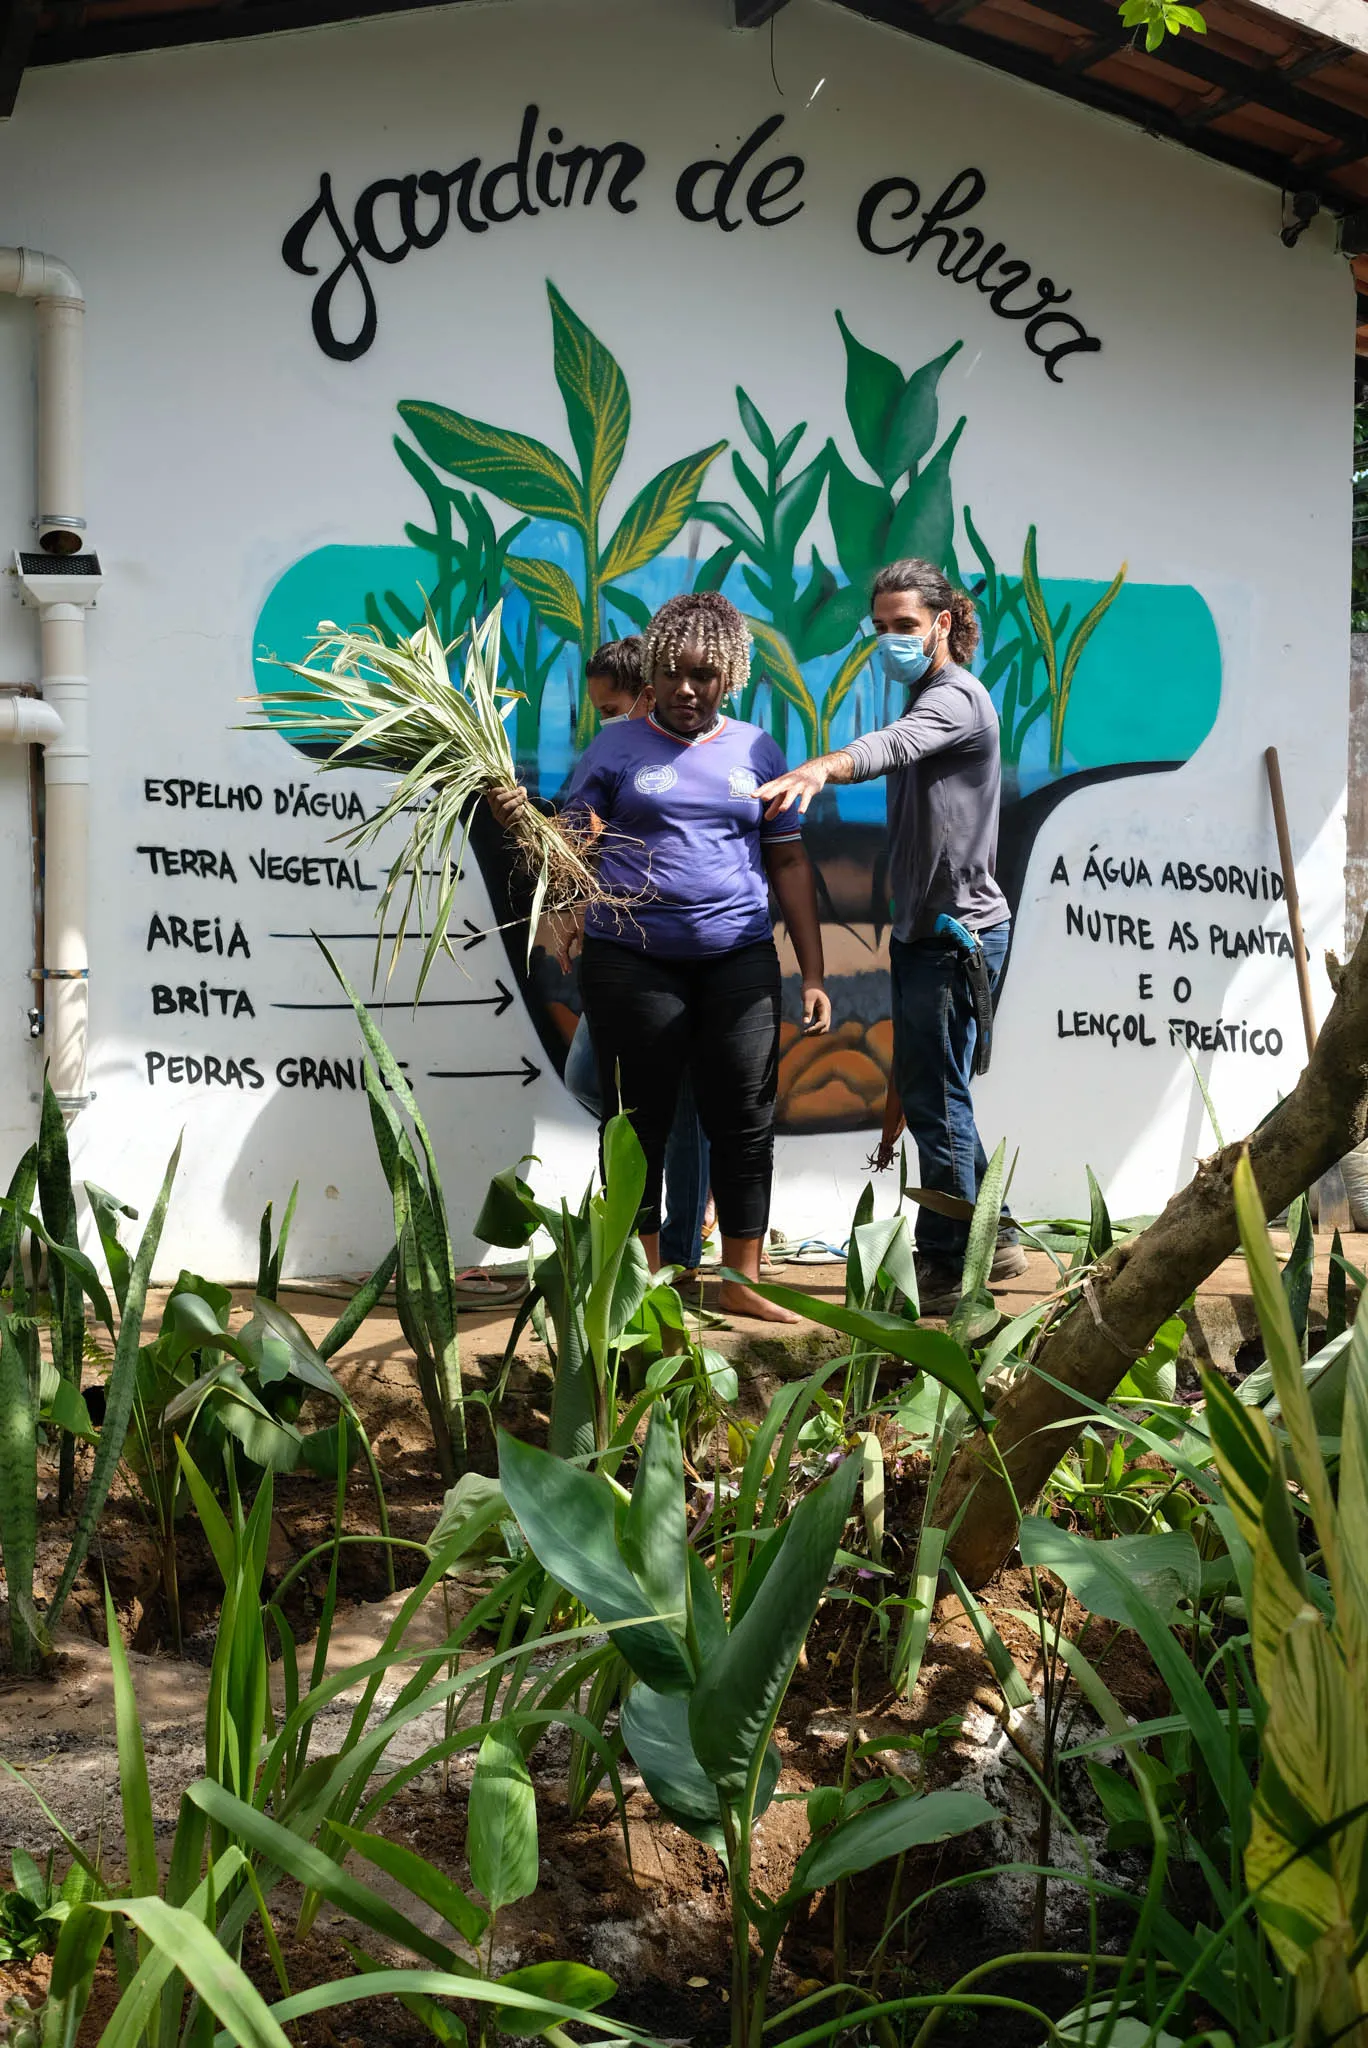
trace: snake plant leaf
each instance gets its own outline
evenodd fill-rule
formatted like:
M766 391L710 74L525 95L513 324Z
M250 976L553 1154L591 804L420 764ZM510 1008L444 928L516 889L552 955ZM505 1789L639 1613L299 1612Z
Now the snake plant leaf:
M790 1889L794 1893L813 1892L918 1847L967 1833L1000 1818L999 1810L979 1793L946 1789L911 1798L900 1798L853 1815L808 1848L799 1860Z
M1277 1658L1262 1741L1263 1760L1244 1872L1270 1940L1285 1964L1297 1968L1326 1937L1345 1946L1351 1970L1360 1964L1368 1936L1368 1814L1361 1813L1321 1841L1318 1836L1368 1801L1368 1721L1360 1694L1320 1615L1308 1606L1286 1632Z
M958 339L940 355L922 366L908 378L889 422L880 474L890 487L901 474L915 475L920 464L935 442L938 420L937 385L946 366L964 344Z
M80 1506L68 1554L46 1618L50 1629L54 1629L87 1551L122 1453L134 1402L142 1320L147 1290L182 1149L178 1138L133 1262L126 1301L106 1388L106 1411L86 1490Z
M598 1969L576 1961L555 1959L516 1968L493 1980L498 1984L583 2013L593 2012L617 1991L616 1981ZM526 2007L495 2007L492 2016L494 2026L514 2039L545 2035L562 2042L561 2019L550 2021L527 2012Z
M578 641L583 631L582 607L579 595L570 577L560 565L538 558L510 555L506 565L508 577L535 608L542 621L563 639Z
M741 1798L758 1749L769 1741L773 1723L830 1574L859 1478L861 1460L850 1456L834 1474L804 1498L791 1517L780 1553L739 1623L731 1629L725 1646L701 1672L689 1703L689 1731L695 1754L707 1775L729 1799Z
M893 513L893 500L887 489L854 476L835 446L828 442L828 507L838 561L851 584L864 590L875 567L887 558L887 540Z
M37 1144L30 1146L19 1160L8 1188L4 1206L0 1210L0 1286L8 1282L15 1249L22 1226L21 1219L31 1208L37 1183ZM19 1309L22 1305L22 1287L15 1295L14 1306Z
M418 400L406 400L399 403L399 413L428 457L443 469L485 489L529 516L558 519L582 528L586 511L580 484L562 458L539 440L470 418L448 408Z
M898 559L909 556L923 558L946 570L952 565L955 515L949 470L954 451L967 421L962 415L936 453L910 484L897 505L889 530L887 547L890 557Z
M1103 1543L1062 1528L1046 1518L1027 1516L1021 1523L1020 1550L1026 1566L1053 1572L1090 1614L1131 1626L1132 1599L1142 1600L1167 1626L1175 1619L1180 1603L1195 1601L1199 1595L1201 1567L1194 1539L1185 1531L1165 1531L1115 1538ZM1118 1579L1125 1580L1129 1594L1118 1591Z
M37 1546L37 1451L38 1389L35 1375L17 1338L10 1316L0 1310L0 1547L9 1595L9 1628L14 1666L19 1673L33 1669L34 1643L22 1608L31 1598Z
M718 1788L696 1758L690 1737L688 1700L679 1696L666 1697L638 1683L621 1709L620 1723L623 1739L653 1800L667 1818L721 1855L725 1847ZM770 1742L761 1771L753 1818L758 1819L771 1802L783 1762L776 1745Z
M606 550L601 567L601 576L610 582L646 565L670 546L696 507L697 496L709 466L728 444L721 441L667 466L646 484L629 505Z
M835 316L845 347L847 363L845 410L858 450L874 474L883 476L890 430L907 381L897 364L855 339L838 309Z
M548 1574L569 1591L601 1622L635 1624L615 1629L614 1641L633 1670L657 1691L686 1694L693 1686L694 1672L686 1650L666 1623L640 1620L652 1610L647 1592L622 1558L618 1540L618 1495L606 1479L561 1462L550 1454L499 1431L498 1436L499 1474L504 1496L536 1557Z
M630 402L626 379L615 359L549 281L547 287L553 326L553 366L580 466L588 521L593 525L622 460L630 426Z
M679 1617L668 1624L681 1639L686 1633L688 1598L688 1540L683 1453L678 1425L661 1403L654 1404L619 1541L622 1557L645 1591L649 1607L657 1613Z
M487 1901L492 1915L535 1891L538 1879L538 1836L534 1788L515 1732L501 1725L487 1733L478 1750L468 1803L467 1858L473 1883Z
M650 1284L649 1271L638 1249L628 1256L628 1247L635 1239L636 1221L645 1187L646 1165L644 1153L626 1114L612 1116L604 1128L602 1143L604 1173L603 1188L590 1202L590 1239L593 1278L584 1307L584 1328L596 1371L602 1382L611 1372L610 1348L634 1313Z

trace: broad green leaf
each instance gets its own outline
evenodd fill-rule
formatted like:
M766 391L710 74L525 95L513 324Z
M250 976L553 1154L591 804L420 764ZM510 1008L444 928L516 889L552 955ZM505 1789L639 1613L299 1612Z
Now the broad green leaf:
M290 1373L310 1388L327 1394L341 1406L348 1409L351 1405L341 1385L332 1374L302 1325L276 1302L257 1297L253 1303L253 1314L285 1349Z
M1193 1538L1183 1530L1118 1537L1102 1542L1065 1530L1044 1517L1023 1517L1020 1535L1021 1557L1026 1566L1053 1572L1087 1611L1102 1618L1130 1625L1130 1601L1117 1593L1117 1573L1122 1575L1132 1594L1144 1601L1167 1626L1176 1618L1180 1603L1197 1601L1200 1588L1200 1561Z
M659 1614L678 1616L667 1625L682 1639L686 1633L688 1532L683 1456L678 1425L660 1402L653 1407L620 1537L621 1555L647 1596L649 1607Z
M796 554L799 543L816 510L826 476L826 456L825 448L802 471L782 488L775 503L774 512L775 549L781 558Z
M615 1629L615 1643L635 1672L658 1691L681 1693L691 1690L694 1674L686 1651L667 1625L637 1619L653 1610L647 1594L619 1553L617 1528L617 1495L608 1480L563 1463L552 1455L500 1431L498 1437L500 1479L504 1495L541 1566L601 1622L637 1624Z
M978 1421L984 1416L983 1394L964 1348L943 1332L930 1330L888 1312L853 1310L789 1287L761 1282L746 1282L767 1299L794 1310L811 1320L856 1339L922 1370L957 1395Z
M625 452L630 423L630 402L626 380L616 360L549 282L547 288L553 324L553 364L581 470L587 514L592 526Z
M493 1981L514 1990L587 2013L596 2009L616 1992L616 1982L605 1973L581 1962L550 1960L513 1969ZM549 2032L560 2023L540 2023L522 2007L494 2008L493 2024L512 2038L524 2038Z
M725 1842L718 1789L699 1764L690 1739L688 1701L681 1697L665 1697L638 1683L622 1706L620 1722L624 1742L651 1796L663 1813L695 1838L722 1854ZM758 1818L770 1805L781 1767L780 1751L770 1742L761 1772L753 1818Z
M918 1797L892 1800L845 1820L802 1854L790 1888L795 1893L816 1891L914 1848L962 1835L1000 1818L999 1810L981 1794L957 1790L937 1790Z
M500 1726L485 1736L478 1751L468 1804L467 1858L473 1882L488 1902L491 1914L535 1891L538 1877L538 1837L535 1794L517 1737L510 1729Z
M775 1717L829 1577L859 1478L859 1460L848 1457L842 1467L802 1501L792 1515L780 1555L739 1623L734 1624L724 1648L700 1674L689 1705L689 1726L694 1752L709 1777L730 1798L740 1798L761 1745L767 1743Z
M480 422L444 407L408 399L399 403L399 413L426 453L440 467L487 490L529 516L556 519L582 527L585 515L580 485L562 458L546 445L530 437Z
M1351 1951L1368 1940L1368 1815L1362 1815L1313 1848L1311 1838L1368 1800L1368 1714L1319 1614L1307 1607L1285 1635L1274 1672L1262 1744L1263 1761L1244 1869L1269 1936L1284 1964L1297 1969L1327 1935ZM1299 1847L1306 1851L1286 1869L1279 1869Z
M563 639L578 643L584 631L580 596L567 572L556 562L510 554L506 563L508 577L534 607L544 623Z
M664 468L635 497L624 514L605 553L600 574L607 580L619 579L655 559L668 548L696 507L697 497L708 468L727 444L720 442Z
M500 1248L521 1249L535 1234L541 1219L530 1185L521 1179L513 1167L493 1177L473 1227L474 1235L484 1242Z
M880 472L885 483L891 486L900 474L915 473L923 458L934 444L938 418L937 386L944 368L964 344L957 340L939 356L922 366L909 377L895 408L889 425Z
M961 1344L970 1343L994 1330L1002 1318L995 1301L987 1288L996 1246L1006 1178L1006 1140L1000 1142L987 1166L974 1206L962 1268L961 1297L950 1320L948 1334Z
M949 1538L949 1531L923 1521L920 1529L908 1593L908 1603L895 1655L894 1682L903 1698L910 1697L918 1682L933 1615L939 1576Z
M875 475L883 476L889 438L895 415L907 381L897 364L858 341L850 331L839 309L835 316L845 345L847 364L845 410L859 451Z
M950 463L967 420L961 417L929 462L907 488L894 513L887 541L889 555L898 559L908 556L926 559L945 570L953 561L955 511L949 473Z

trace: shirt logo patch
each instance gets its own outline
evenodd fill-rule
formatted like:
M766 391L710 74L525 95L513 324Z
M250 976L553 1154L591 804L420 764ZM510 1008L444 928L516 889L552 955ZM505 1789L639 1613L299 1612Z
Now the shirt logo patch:
M731 768L729 776L729 793L735 798L753 798L759 787L759 779L749 767L740 766Z
M639 768L634 778L634 787L640 793L650 795L662 795L677 783L677 771L667 764Z

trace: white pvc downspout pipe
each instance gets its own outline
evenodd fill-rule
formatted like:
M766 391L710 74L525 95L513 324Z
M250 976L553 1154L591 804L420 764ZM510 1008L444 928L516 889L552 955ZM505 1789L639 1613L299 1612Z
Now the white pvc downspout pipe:
M0 716L0 741L40 744L45 747L45 916L46 1050L51 1084L64 1110L71 1114L84 1107L88 1019L88 964L87 941L89 770L84 603L63 600L39 604L42 702L10 697ZM35 301L37 332L37 466L39 547L56 558L79 549L85 524L82 467L82 361L85 300L70 268L51 256L23 248L0 248L0 291Z

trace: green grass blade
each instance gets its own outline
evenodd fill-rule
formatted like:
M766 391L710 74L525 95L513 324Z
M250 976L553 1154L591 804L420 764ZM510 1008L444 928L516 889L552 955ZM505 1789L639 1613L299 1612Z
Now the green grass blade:
M134 1896L158 1895L160 1887L150 1789L139 1710L127 1656L107 1580L104 1587L106 1626L114 1695L120 1794L123 1808L129 1889Z

